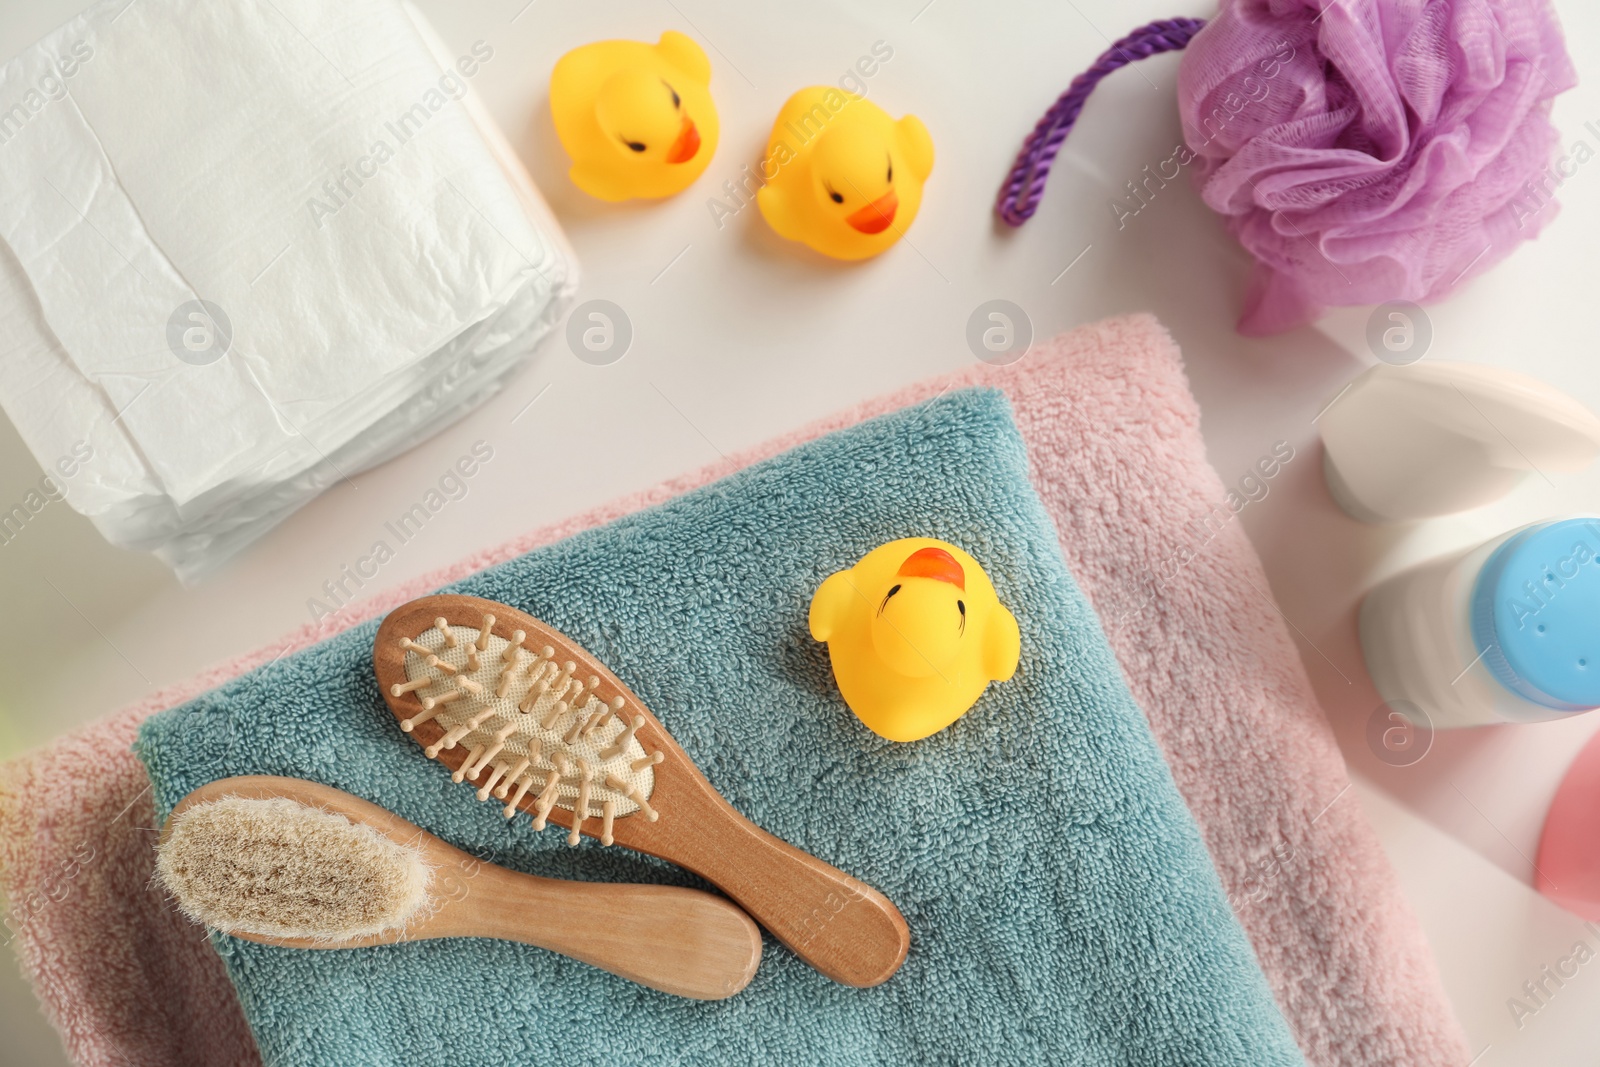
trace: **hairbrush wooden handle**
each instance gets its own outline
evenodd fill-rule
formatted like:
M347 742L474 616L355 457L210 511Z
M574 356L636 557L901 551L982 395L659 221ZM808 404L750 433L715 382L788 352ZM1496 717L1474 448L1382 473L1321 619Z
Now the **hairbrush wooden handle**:
M693 782L668 779L657 786L664 809L698 829L694 835L680 834L635 845L701 875L730 896L772 934L818 971L841 983L858 987L873 987L889 979L903 963L909 948L909 926L896 907L881 892L764 830L743 816L697 774Z
M761 956L760 930L746 914L722 897L700 891L661 885L572 882L528 875L491 865L478 865L476 877L458 882L462 896L429 921L423 937L492 937L531 945L564 955L657 990L693 999L724 999L742 990L754 976Z

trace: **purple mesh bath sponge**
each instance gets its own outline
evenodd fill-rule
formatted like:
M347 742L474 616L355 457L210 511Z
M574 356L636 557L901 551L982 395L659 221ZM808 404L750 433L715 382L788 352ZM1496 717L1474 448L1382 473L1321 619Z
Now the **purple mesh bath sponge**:
M1577 81L1556 16L1546 0L1227 0L1203 30L1195 19L1154 23L1119 42L1068 90L1031 136L1001 192L998 210L1016 226L1033 213L1051 160L1096 81L1117 66L1155 52L1187 47L1177 80L1180 115L1203 201L1219 213L1258 263L1239 328L1244 334L1267 335L1310 323L1325 307L1439 299L1539 232L1555 213L1557 133L1549 120L1552 99Z

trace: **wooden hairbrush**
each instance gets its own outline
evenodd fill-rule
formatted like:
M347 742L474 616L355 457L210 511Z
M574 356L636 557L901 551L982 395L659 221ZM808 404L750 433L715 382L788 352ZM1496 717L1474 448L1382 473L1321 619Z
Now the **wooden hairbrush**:
M688 998L708 1000L730 997L750 983L763 950L759 931L748 915L721 896L693 889L656 885L576 882L532 876L480 861L381 807L321 783L281 777L248 776L216 780L184 796L169 816L158 843L158 875L190 917L243 939L291 948L340 949L456 937L486 937L514 941L554 951L655 989Z
M567 828L569 845L587 836L644 852L690 870L718 886L790 949L826 976L850 986L871 987L888 979L901 965L909 947L909 930L899 911L880 892L757 827L724 800L641 701L599 661L571 639L527 614L497 602L461 595L434 595L407 603L385 617L374 643L374 669L385 699L405 731L460 781L476 786L479 800L499 799L507 819L527 810L540 830L550 821Z

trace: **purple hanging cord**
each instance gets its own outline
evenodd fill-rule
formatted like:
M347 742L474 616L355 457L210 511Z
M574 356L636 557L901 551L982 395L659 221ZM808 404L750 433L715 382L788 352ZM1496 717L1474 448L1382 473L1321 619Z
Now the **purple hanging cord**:
M1103 53L1088 70L1078 76L1045 114L1027 138L1000 191L996 204L997 213L1011 226L1020 226L1037 211L1051 165L1096 85L1110 73L1137 60L1165 52L1184 49L1205 24L1205 20L1179 18L1153 22L1132 32Z

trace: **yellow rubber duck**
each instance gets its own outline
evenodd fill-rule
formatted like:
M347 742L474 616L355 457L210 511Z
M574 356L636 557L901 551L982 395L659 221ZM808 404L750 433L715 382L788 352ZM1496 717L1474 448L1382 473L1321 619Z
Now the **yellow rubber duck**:
M800 90L788 99L777 117L761 167L767 182L756 195L761 214L780 236L804 243L825 255L844 260L859 260L879 254L894 244L915 220L933 163L933 142L921 121L910 114L896 121L874 103L835 87L821 86Z
M719 134L718 116L709 91L711 68L705 52L685 34L668 30L654 43L614 39L584 45L563 55L551 73L550 98L556 133L573 161L569 176L581 190L607 201L670 196L682 191L703 173L715 151Z
M990 580L976 560L955 545L925 537L894 540L868 553L850 569L833 574L821 584L810 605L809 627L814 639L827 642L834 676L846 703L868 728L891 741L917 741L946 727L970 709L991 681L1006 681L1017 671L1021 637L1015 617L999 600Z

